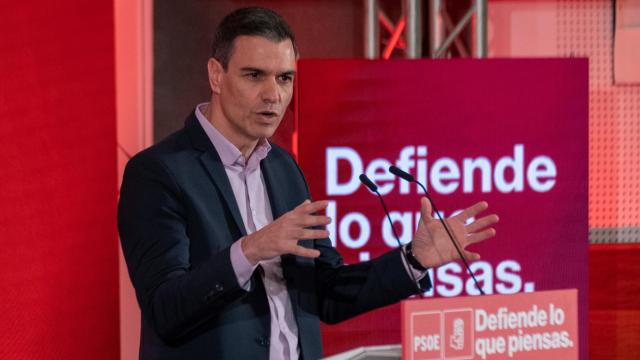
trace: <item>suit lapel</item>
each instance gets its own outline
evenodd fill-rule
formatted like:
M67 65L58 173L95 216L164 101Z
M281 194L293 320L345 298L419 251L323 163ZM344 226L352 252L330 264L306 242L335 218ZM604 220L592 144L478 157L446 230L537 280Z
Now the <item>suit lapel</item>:
M288 211L300 204L296 203L292 203L295 199L290 192L286 193L291 187L291 180L286 177L292 176L290 167L288 170L285 166L279 166L283 162L278 160L278 155L270 155L275 152L272 150L269 156L261 162L261 168L269 197L274 220ZM309 248L314 248L312 240L300 240L299 245ZM294 256L291 255L284 255L283 259Z
M288 211L289 211L291 206L286 203L286 191L288 182L284 175L286 171L278 170L278 160L273 148L269 155L261 163L261 169L270 202L274 220ZM297 286L295 286L295 268L296 256L291 254L285 254L280 257L283 275L286 280L288 293L296 319L299 312L299 296ZM303 243L307 241L301 241L298 243ZM305 258L300 258L302 262Z
M241 231L243 236L247 235L247 233L232 189L223 165L217 153L214 149L213 151L207 151L201 155L200 160L216 186L220 191L236 223Z
M274 156L272 155L273 151L261 162L261 170L265 183L274 220L289 210L289 205L288 207L285 201L286 197L282 190L286 188L286 179L282 179L276 170L276 166Z
M185 127L188 133L194 147L202 151L200 158L202 164L212 180L214 184L219 190L222 195L225 202L243 236L247 234L237 203L223 164L215 148L200 125L195 115L193 113L186 119Z

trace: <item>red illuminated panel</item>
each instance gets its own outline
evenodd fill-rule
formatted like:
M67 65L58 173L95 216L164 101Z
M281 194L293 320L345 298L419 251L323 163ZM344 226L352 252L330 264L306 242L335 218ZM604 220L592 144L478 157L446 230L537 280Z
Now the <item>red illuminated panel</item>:
M583 59L533 60L363 61L353 60L301 61L299 65L298 111L299 159L315 199L330 199L328 213L334 220L329 227L333 242L348 263L372 259L395 247L395 240L376 199L360 185L357 176L364 172L377 183L389 207L401 240L410 241L418 219L419 189L387 174L389 164L404 168L426 185L445 217L479 200L486 200L501 219L495 239L473 247L484 257L470 266L487 294L507 294L540 290L575 288L579 290L581 344L586 340L588 226L587 221L587 123L587 61ZM323 328L325 349L329 355L358 346L399 343L399 308L391 306L340 324ZM449 297L477 294L476 289L460 263L452 263L430 271L435 286L426 297Z

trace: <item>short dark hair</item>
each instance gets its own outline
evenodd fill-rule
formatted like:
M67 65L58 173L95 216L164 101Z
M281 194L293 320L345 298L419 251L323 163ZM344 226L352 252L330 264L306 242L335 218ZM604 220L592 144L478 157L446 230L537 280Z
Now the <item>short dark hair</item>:
M219 61L226 72L233 49L234 41L238 36L246 35L249 36L260 36L276 42L280 42L290 38L296 56L298 52L294 34L284 19L274 11L270 9L259 7L246 7L234 11L227 15L219 25L215 33L212 45L212 57Z

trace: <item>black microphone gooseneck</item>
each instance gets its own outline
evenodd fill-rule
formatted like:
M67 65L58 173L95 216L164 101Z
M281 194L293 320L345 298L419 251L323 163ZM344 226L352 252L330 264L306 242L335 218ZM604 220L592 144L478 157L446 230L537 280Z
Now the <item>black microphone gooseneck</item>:
M389 171L393 174L411 183L416 183L420 187L427 198L431 204L433 209L437 215L438 219L442 224L449 238L454 246L464 265L468 272L472 278L477 289L480 291L481 295L485 295L484 290L480 287L478 282L470 268L469 264L461 251L457 242L450 231L448 227L436 205L427 191L424 185L419 182L410 174L400 169L395 166L390 166Z
M365 174L361 174L359 177L360 180L369 190L377 195L381 203L387 218L389 222L394 236L400 248L402 245L398 235L396 231L385 203L380 193L378 192L377 187ZM420 297L424 297L424 291L421 287L414 274L412 269L409 269L410 276L420 292ZM410 263L405 252L401 250L401 252L408 267Z

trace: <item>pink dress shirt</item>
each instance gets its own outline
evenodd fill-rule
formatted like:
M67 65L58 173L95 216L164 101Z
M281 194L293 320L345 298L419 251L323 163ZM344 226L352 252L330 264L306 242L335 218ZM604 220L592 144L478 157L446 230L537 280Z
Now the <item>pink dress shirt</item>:
M240 211L247 234L251 234L273 221L273 217L268 196L260 167L260 161L266 157L271 148L270 144L265 140L260 142L248 159L211 124L204 115L208 103L203 103L196 107L195 115L220 156ZM247 259L241 249L241 238L231 246L231 262L240 286L248 290L250 284L249 279L259 264L262 269L261 275L267 295L271 318L270 351L270 359L299 359L298 330L282 271L279 257L266 261L261 261L257 266L252 266Z

